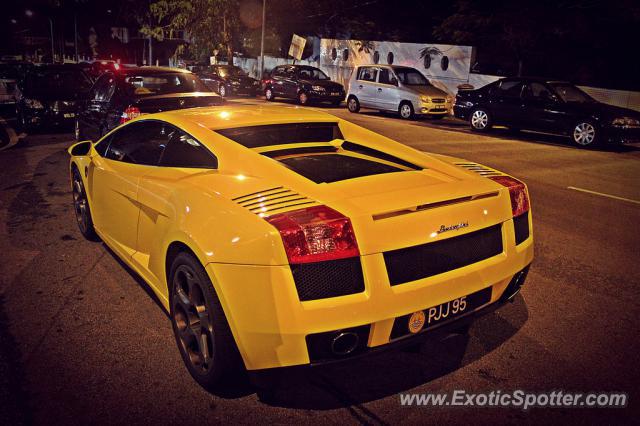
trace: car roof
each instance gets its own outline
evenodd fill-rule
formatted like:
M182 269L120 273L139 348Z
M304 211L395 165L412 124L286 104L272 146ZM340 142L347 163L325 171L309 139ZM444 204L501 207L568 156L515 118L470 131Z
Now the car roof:
M528 76L518 77L511 76L505 77L500 79L500 81L505 80L519 80L525 82L535 82L551 84L571 84L569 81L549 79L541 77L532 76Z
M228 128L245 127L259 125L316 122L338 122L338 118L333 115L317 110L294 106L242 104L228 105L194 108L168 111L152 115L145 115L144 118L156 118L178 124L186 121L196 125L214 130Z
M140 67L125 67L121 68L118 72L122 74L131 74L144 75L161 74L173 73L184 74L191 74L191 72L187 70L179 68L164 67L158 66L144 66Z

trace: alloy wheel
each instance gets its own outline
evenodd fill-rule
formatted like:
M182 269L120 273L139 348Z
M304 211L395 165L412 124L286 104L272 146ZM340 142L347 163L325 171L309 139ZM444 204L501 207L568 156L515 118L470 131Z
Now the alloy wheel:
M348 110L351 112L357 112L358 110L358 104L355 98L350 98L348 102Z
M306 93L302 92L303 93L300 93L298 98L301 105L307 104L308 100L308 95L307 97Z
M273 93L271 89L269 87L267 90L266 88L265 94L266 100L272 100L273 98Z
M187 265L183 264L177 268L173 277L173 286L174 292L172 313L176 328L179 342L194 370L200 374L207 374L214 365L214 343L213 324L204 294L202 284L193 270Z
M471 124L475 129L482 130L486 128L488 124L489 119L488 115L485 111L481 110L478 110L473 112L471 119Z
M75 171L73 173L73 196L74 210L78 224L83 234L87 233L89 229L89 221L88 202L85 190L79 172Z
M593 125L587 122L582 122L577 125L574 129L573 136L574 141L578 144L582 146L587 146L593 143L596 135L596 131Z
M226 89L224 85L221 85L219 89L219 92L220 96L225 97L226 95Z
M409 104L403 104L400 108L400 114L402 118L406 119L410 118L412 114L411 107Z

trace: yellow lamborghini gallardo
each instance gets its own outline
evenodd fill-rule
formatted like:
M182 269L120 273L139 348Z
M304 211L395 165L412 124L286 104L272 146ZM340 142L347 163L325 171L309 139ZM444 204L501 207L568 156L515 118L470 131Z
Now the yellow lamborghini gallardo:
M213 388L227 382L243 368L250 370L333 362L413 341L437 328L456 327L514 297L524 280L533 257L532 223L527 188L521 181L488 167L455 158L423 153L326 113L296 107L240 105L172 111L143 116L113 130L97 142L81 142L71 147L70 172L78 226L86 238L101 239L147 282L170 313L177 344L190 374L204 387Z

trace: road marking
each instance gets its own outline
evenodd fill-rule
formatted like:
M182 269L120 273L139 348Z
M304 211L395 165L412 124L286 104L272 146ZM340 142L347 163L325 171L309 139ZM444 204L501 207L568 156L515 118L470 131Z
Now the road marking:
M0 119L0 125L2 125L5 129L9 138L9 142L6 146L2 147L0 147L0 151L7 149L17 144L19 140L19 138L16 134L14 129L8 125L8 124L1 116Z
M630 202L636 204L640 204L640 201L608 194L575 187L570 186L566 188L573 190L582 192L601 196L605 197L622 201Z

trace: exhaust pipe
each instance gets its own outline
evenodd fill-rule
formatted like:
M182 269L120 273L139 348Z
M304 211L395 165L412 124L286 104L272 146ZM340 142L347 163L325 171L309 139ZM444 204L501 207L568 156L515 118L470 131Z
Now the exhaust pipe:
M331 350L334 355L344 356L349 354L353 352L358 346L359 340L359 336L354 332L339 332L333 339L331 343Z

